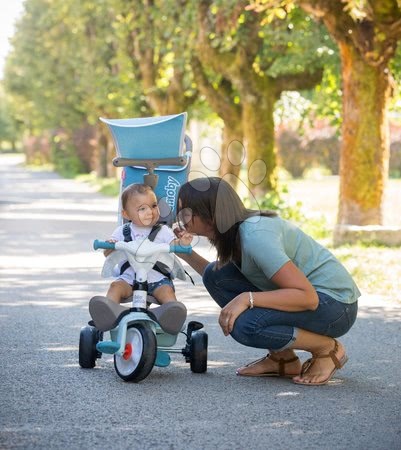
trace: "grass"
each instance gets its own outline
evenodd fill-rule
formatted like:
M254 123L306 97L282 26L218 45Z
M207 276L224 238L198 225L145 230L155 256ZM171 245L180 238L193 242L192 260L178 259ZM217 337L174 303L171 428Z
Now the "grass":
M113 177L109 178L103 178L97 177L95 173L91 173L89 174L85 174L76 176L77 181L88 183L96 188L97 191L105 195L110 196L118 196L120 191L120 181Z
M338 177L329 176L318 179L288 180L287 184L290 198L294 201L301 201L304 214L311 219L311 225L306 224L306 231L316 236L315 232L308 229L316 222L321 221L326 229L327 233L322 232L322 228L317 230L322 234L316 238L331 250L345 266L353 276L360 289L364 294L379 295L389 299L401 302L401 247L387 247L380 245L369 245L362 244L348 245L332 248L332 231L336 222L338 203ZM401 227L401 203L398 198L401 191L401 179L389 179L386 196L384 203L384 224Z
M378 295L401 302L401 266L399 263L401 252L400 247L396 248L391 248L380 246L369 246L358 245L354 246L343 246L331 250L347 268L353 276L361 291L366 294Z

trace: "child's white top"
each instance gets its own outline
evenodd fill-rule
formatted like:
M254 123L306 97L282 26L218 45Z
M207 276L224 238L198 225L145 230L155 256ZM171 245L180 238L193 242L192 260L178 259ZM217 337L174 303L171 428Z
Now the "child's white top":
M166 243L170 244L176 237L171 229L167 225L162 225L154 240L155 243ZM148 237L153 227L140 227L132 223L131 222L130 227L132 240L143 239ZM135 279L135 271L130 267L122 274L116 277L122 279L131 285L132 285ZM153 283L161 280L166 277L159 272L152 269L148 274L148 283ZM111 238L117 241L124 241L123 229L124 225L117 227L112 234ZM118 269L119 274L120 269L124 262L120 262Z

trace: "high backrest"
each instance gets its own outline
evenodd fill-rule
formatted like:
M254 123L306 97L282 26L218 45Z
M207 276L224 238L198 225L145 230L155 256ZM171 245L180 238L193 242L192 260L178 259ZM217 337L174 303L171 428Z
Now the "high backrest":
M107 124L112 134L117 156L112 162L116 165L123 167L121 183L121 191L127 186L134 183L145 183L144 177L150 172L158 176L158 182L154 189L160 205L161 221L171 225L175 217L178 191L181 185L187 181L190 165L190 161L192 150L192 144L190 138L184 134L187 116L185 112L175 115L143 118L113 119L100 118L101 121ZM179 156L182 160L181 165L169 164L169 159L176 160ZM123 221L121 215L121 205L119 205L119 224ZM165 160L160 163L160 159Z
M181 156L183 155L183 145L187 116L187 112L174 115L142 118L110 119L100 118L100 120L108 125L113 137L117 155L124 158L147 159L170 158Z

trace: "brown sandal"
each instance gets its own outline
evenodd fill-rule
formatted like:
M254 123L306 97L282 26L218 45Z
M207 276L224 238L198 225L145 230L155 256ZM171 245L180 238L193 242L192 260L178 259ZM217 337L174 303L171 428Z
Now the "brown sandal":
M272 354L268 354L268 355L245 365L244 368L250 367L268 358L275 362L279 363L279 367L278 371L263 372L256 374L243 374L238 372L238 369L235 373L239 376L258 377L277 377L292 378L300 374L298 373L290 374L285 372L285 365L289 363L295 362L300 359L296 356L292 358L287 360L283 358L277 358Z
M337 340L334 339L334 348L327 354L314 356L303 363L301 373L302 377L313 365L317 359L326 358L331 358L335 366L326 379L320 382L310 382L294 381L294 383L303 385L314 386L318 386L327 384L331 379L334 375L336 371L342 368L348 360L348 356L346 354L340 359L337 358L336 354L339 348Z

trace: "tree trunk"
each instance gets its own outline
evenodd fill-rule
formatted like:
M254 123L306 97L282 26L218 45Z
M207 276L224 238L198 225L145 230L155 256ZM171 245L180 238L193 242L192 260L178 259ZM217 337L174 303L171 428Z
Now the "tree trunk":
M339 203L338 224L368 225L374 224L381 225L383 221L382 207L386 181L388 176L389 146L389 132L386 114L390 92L390 84L388 71L381 66L375 67L367 64L361 57L354 47L343 41L339 43L342 66L343 90L343 113L342 144L340 166L340 196Z
M99 134L97 140L96 154L94 156L94 161L93 165L95 168L96 173L98 177L107 177L110 175L108 170L110 157L109 150L109 143L108 138L103 132L103 130L98 128Z
M274 122L273 115L276 98L274 93L271 89L262 91L257 95L248 93L241 96L243 109L243 127L247 148L248 185L256 199L266 194L266 192L276 189L277 182L276 173L277 164L274 143Z
M243 143L243 135L241 122L237 123L225 122L222 134L221 157L221 164L219 172L220 177L225 178L231 184L234 189L236 189L238 185L238 179L240 176L241 167L245 157L245 149Z

